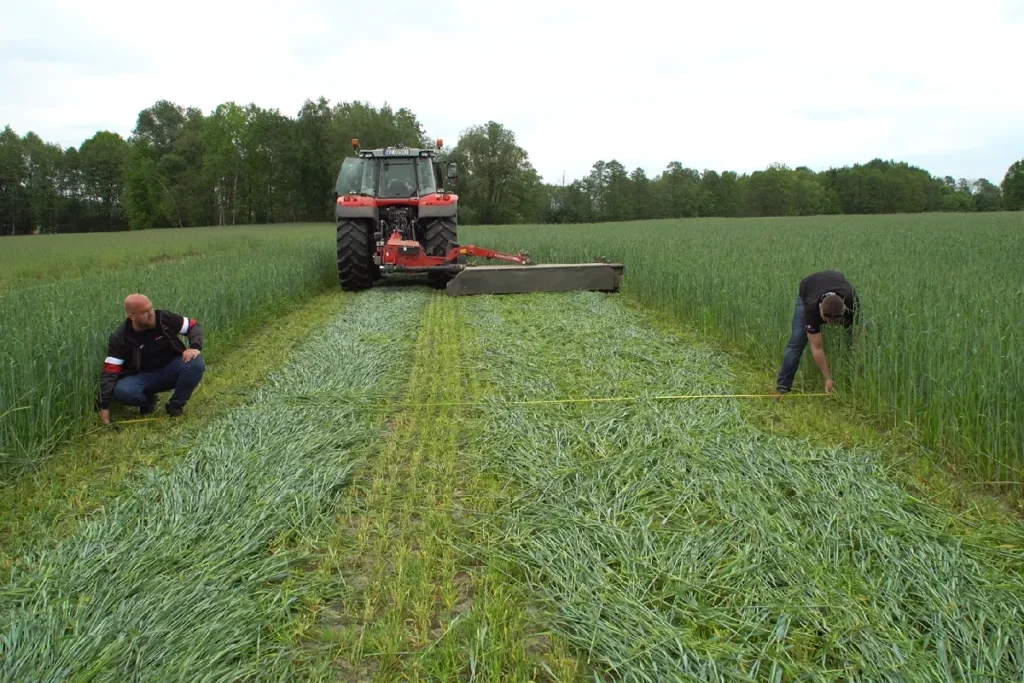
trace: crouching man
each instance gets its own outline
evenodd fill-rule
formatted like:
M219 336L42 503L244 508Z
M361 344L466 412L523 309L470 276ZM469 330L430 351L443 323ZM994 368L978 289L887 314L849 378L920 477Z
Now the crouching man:
M123 301L127 319L109 336L108 351L101 376L98 402L101 422L109 425L109 406L112 398L124 405L139 407L141 416L154 412L157 393L174 390L165 407L168 417L180 417L187 402L201 381L206 367L200 353L202 346L202 328L196 321L167 310L155 310L147 297L141 294L132 294ZM185 336L188 340L188 349L178 336Z

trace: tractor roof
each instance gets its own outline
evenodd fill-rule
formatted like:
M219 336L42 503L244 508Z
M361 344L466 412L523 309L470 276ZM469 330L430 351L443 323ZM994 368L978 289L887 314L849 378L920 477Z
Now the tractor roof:
M423 149L404 147L387 147L379 149L361 149L358 153L360 157L432 157L436 155L436 151L431 149Z
M360 157L404 157L408 158L423 157L434 157L442 146L442 139L436 140L436 149L411 147L402 145L391 146L375 149L360 149L358 139L352 139L352 145Z

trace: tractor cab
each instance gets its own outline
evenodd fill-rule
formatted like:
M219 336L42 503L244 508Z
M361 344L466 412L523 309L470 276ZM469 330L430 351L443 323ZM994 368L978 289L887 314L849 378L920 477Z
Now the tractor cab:
M353 146L358 156L344 158L337 177L335 191L337 195L359 195L379 199L378 204L393 200L409 200L443 191L444 187L435 150L412 148L399 146L368 150L359 149L358 140L353 140ZM447 179L454 184L457 178L456 163L447 164ZM437 149L441 148L442 140L437 140Z

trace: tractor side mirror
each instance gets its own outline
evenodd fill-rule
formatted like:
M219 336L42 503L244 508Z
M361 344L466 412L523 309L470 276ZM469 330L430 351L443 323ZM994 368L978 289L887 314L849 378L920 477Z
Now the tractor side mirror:
M457 170L457 164L454 162L449 162L447 165L446 175L448 180L454 184L457 180L458 175Z

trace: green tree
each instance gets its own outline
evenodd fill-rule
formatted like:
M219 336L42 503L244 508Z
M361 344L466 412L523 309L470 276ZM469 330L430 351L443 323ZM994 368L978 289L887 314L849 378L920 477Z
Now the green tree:
M753 172L747 180L744 194L745 204L745 216L776 216L799 215L798 180L795 173L783 164L772 164L766 170Z
M331 148L331 132L332 114L328 101L321 96L316 102L307 100L299 111L296 128L297 165L296 172L299 183L299 196L303 220L325 220L329 219L335 177L340 160L335 157Z
M33 232L53 233L59 230L60 197L57 191L58 175L63 153L60 147L46 143L35 132L29 132L22 138L22 151L25 162L24 186L29 218L29 230Z
M463 198L476 222L485 224L522 223L536 208L539 195L540 178L530 162L526 151L517 144L515 134L503 125L490 120L486 125L476 125L464 131L451 156L460 164L458 192L461 206Z
M1001 185L1003 196L1003 205L1006 210L1013 211L1024 209L1024 158L1014 163L1009 167Z
M289 152L290 121L277 110L268 110L250 104L246 109L246 125L242 139L243 159L243 175L245 179L244 200L245 222L274 222L291 219L290 196L293 192L290 173Z
M128 143L118 134L102 130L83 143L77 153L77 164L81 186L81 197L97 207L90 213L93 219L90 223L90 229L101 230L119 230L125 227L124 211L125 169L129 154Z
M139 113L133 134L134 140L151 149L155 157L159 158L174 151L175 144L185 123L186 115L184 108L168 100L159 100L151 106L143 110Z
M702 199L702 208L701 215L710 216L720 215L717 201L722 181L721 176L716 170L705 169L701 176L700 187L700 191Z
M619 221L634 220L637 215L637 209L631 181L626 170L619 161L612 159L607 166L607 176L605 218L612 221Z
M634 215L636 219L645 220L654 218L656 209L654 202L652 183L645 173L644 169L637 167L630 174L629 178L631 182L630 186L633 197Z
M233 102L219 104L212 113L205 119L201 136L206 153L203 159L204 174L212 189L217 224L237 224L239 183L241 179L244 158L243 141L247 124L247 115L243 108Z
M693 217L699 215L700 205L700 175L695 169L683 167L679 161L672 161L667 166L665 170L657 182L660 198L662 217Z
M544 193L546 205L539 215L538 220L551 223L577 223L592 222L589 197L582 181L578 179L567 183L564 173L558 185L544 185Z
M82 177L80 151L74 147L69 147L64 152L58 165L57 189L60 201L59 231L70 233L97 229L92 212L85 199L85 185ZM112 226L106 229L123 229L123 223L119 226ZM122 169L122 186L123 184L123 167Z
M141 111L129 142L131 148L126 171L126 207L131 228L197 225L211 222L212 206L207 194L203 166L204 151L201 138L205 118L200 110L191 107L187 109L166 100L160 100L150 107Z
M602 159L593 164L590 172L584 180L590 204L590 213L594 221L607 221L607 189L609 181L608 164Z
M721 174L713 192L713 196L716 216L729 217L737 217L742 215L743 197L737 172L726 171Z
M840 169L831 169L819 175L819 180L827 190L827 195L838 199L842 212L853 214L876 213L909 213L939 210L939 197L943 183L932 178L926 171L906 164L875 159L865 164L858 164Z
M1000 188L985 178L982 178L975 181L971 184L971 192L975 210L980 212L997 211L1002 210L1003 204L1003 199Z
M203 132L205 125L205 117L201 110L195 107L189 107L186 111L186 119L174 148L175 164L175 173L169 177L186 226L210 225L214 223L216 214L213 199L212 186L203 172L203 168L206 151L203 141Z
M24 189L27 172L26 160L22 148L22 140L8 125L0 134L0 235L13 235L22 232L24 216L27 202Z

